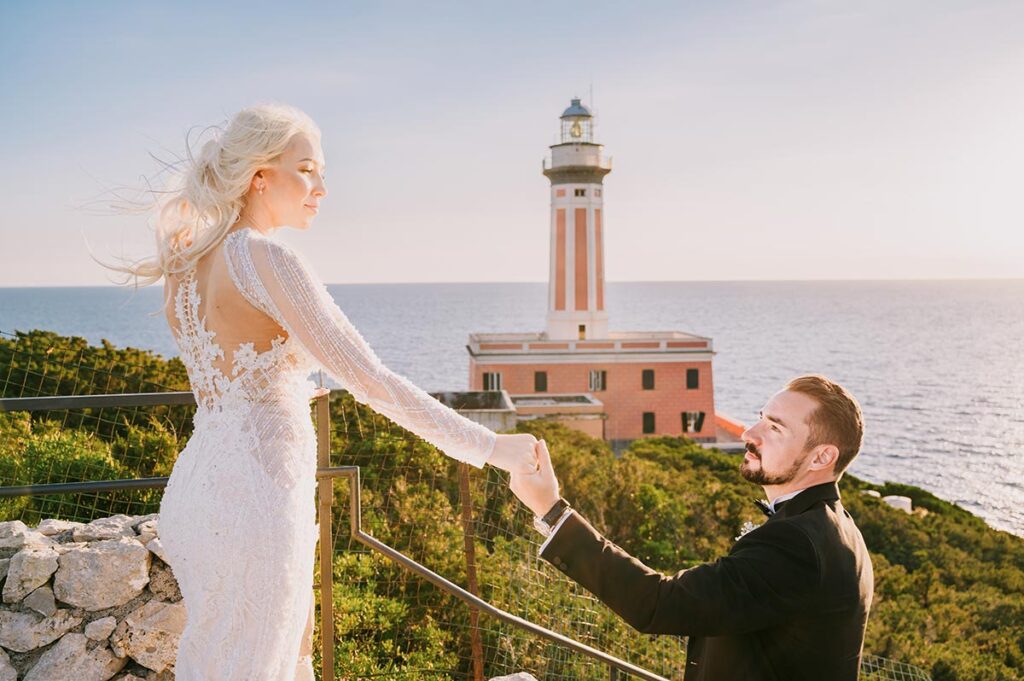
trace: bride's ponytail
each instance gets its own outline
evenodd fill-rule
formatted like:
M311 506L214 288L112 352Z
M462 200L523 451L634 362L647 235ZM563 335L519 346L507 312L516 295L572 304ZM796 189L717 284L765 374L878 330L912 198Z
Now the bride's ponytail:
M186 142L186 159L165 166L171 175L171 182L166 190L145 190L149 197L142 209L153 214L157 249L155 256L114 265L95 258L102 265L125 276L121 284L133 283L136 287L150 285L169 275L181 273L189 269L203 256L218 245L241 215L253 176L281 155L294 135L304 132L319 143L320 129L304 112L286 105L260 105L239 111L225 127L213 126L205 131L212 135L195 155Z

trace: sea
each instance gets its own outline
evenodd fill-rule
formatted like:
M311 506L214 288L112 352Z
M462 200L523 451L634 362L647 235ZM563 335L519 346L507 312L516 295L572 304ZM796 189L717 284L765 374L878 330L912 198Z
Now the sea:
M618 331L683 331L713 338L716 409L744 423L752 422L764 402L792 376L810 372L823 373L847 386L861 401L866 423L865 445L849 472L872 482L890 481L917 485L984 518L993 528L1024 535L1024 280L946 280L938 281L690 282L609 282L606 295L611 329ZM548 285L540 283L332 285L327 289L387 366L429 391L466 389L468 383L467 338L471 332L539 331L544 328ZM159 287L133 291L112 287L45 288L0 288L0 331L41 329L155 351L168 358L178 353L160 310L162 295Z

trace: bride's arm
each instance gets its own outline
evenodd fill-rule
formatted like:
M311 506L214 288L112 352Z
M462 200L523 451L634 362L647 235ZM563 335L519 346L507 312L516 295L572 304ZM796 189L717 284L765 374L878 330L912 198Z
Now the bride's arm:
M225 252L233 280L248 300L279 323L332 377L353 394L354 398L433 444L453 458L481 467L486 463L517 472L534 469L533 435L496 435L491 431L448 408L406 379L386 368L330 296L325 287L302 258L285 244L272 239L253 237L230 241Z

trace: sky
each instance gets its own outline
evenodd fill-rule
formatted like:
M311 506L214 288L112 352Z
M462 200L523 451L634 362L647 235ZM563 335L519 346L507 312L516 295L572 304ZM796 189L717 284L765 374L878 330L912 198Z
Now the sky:
M111 275L89 258L86 243L100 256L144 257L155 250L145 216L119 214L106 207L114 188L144 186L160 169L153 157L181 156L188 132L221 123L243 106L270 101L290 103L308 112L322 129L329 193L310 232L282 232L329 283L545 281L548 273L549 189L540 167L571 97L580 96L596 113L596 136L614 165L605 182L606 272L610 281L979 278L1024 277L1024 3L981 0L810 0L786 2L346 2L275 3L35 2L6 0L0 6L0 129L5 132L0 167L0 286L108 285Z

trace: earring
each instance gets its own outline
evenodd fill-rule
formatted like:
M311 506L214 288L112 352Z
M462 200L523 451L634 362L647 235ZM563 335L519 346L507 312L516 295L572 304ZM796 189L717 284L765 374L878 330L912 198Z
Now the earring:
M264 190L264 186L262 185L261 185L258 190L258 192L261 196L262 195Z

